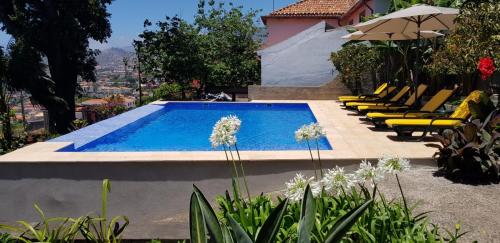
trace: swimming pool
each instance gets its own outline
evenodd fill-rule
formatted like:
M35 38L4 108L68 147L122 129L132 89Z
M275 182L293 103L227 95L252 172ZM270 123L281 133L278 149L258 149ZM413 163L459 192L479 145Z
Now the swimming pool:
M208 139L217 120L224 116L237 115L242 122L241 129L237 135L239 149L259 151L272 150L307 150L307 144L295 142L294 133L300 126L317 121L307 104L303 103L225 103L203 102L168 102L149 114L101 136L87 141L75 141L75 145L64 148L59 152L124 152L147 151L203 151L218 150L211 147ZM77 140L85 134L92 134L92 126L99 132L99 123L83 128L80 136L78 130L54 141L62 141ZM319 149L328 150L332 149L327 139L323 138L319 140ZM127 113L125 113L122 120L127 118ZM120 122L120 118L111 118ZM129 118L134 115L128 115Z

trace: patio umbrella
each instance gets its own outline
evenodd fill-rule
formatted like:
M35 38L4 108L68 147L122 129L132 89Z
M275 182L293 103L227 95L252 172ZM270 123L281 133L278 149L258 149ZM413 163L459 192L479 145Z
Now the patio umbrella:
M415 74L414 78L415 90L419 82L418 78L419 74L420 48L420 39L423 38L422 32L432 30L449 30L455 27L454 21L459 11L458 9L431 6L423 4L419 4L411 7L394 12L378 18L373 19L363 23L353 26L357 29L367 34L371 32L402 33L416 33L417 47L415 66ZM419 95L415 92L416 97Z
M424 38L425 39L443 36L443 34L433 31L420 31L420 33L412 32L405 33L383 32L373 32L365 33L361 31L357 31L344 36L340 37L344 39L357 40L378 40L383 41L387 40L391 41L398 40L410 40L417 39L419 34L420 34L420 38ZM388 44L391 46L391 43ZM387 70L386 68L386 72L388 72Z
M350 34L342 36L341 38L353 40L392 40L390 41L397 40L410 40L417 39L418 37L416 32L403 33L385 32L374 32L364 33L360 31L357 31ZM420 31L420 38L427 39L436 37L443 36L443 34L433 31Z

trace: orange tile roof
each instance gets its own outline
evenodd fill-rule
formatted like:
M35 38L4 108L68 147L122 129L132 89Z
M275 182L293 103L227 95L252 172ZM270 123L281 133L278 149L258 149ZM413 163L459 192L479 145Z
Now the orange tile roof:
M109 103L106 100L102 99L88 99L90 100L86 100L82 102L81 101L81 105L103 105Z
M277 10L271 13L267 17L338 17L348 12L359 0L302 0L295 3L285 7Z

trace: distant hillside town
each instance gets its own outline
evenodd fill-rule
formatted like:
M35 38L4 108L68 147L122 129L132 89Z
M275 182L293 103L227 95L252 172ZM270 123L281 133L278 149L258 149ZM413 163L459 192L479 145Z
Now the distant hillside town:
M113 48L102 50L96 58L98 64L96 67L96 82L80 79L78 83L79 85L76 108L76 118L88 123L92 123L136 106L136 97L138 97L138 76L135 53L132 47L127 47L123 48ZM15 119L19 124L23 124L32 131L46 129L46 124L47 114L43 107L30 99L30 96L20 92L16 92L12 95L11 104L12 109L15 113ZM145 91L142 95L148 95L148 86L143 84Z

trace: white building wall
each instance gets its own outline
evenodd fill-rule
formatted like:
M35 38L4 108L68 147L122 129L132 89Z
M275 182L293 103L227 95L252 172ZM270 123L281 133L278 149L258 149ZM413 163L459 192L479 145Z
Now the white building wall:
M319 87L333 80L338 74L329 59L332 52L339 50L346 41L340 37L349 33L343 28L338 28L326 31L326 23L323 21L300 33L286 40L262 50L258 52L261 57L261 85L270 87L274 86L293 87Z

